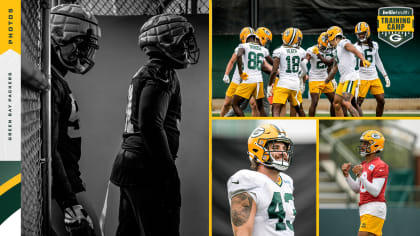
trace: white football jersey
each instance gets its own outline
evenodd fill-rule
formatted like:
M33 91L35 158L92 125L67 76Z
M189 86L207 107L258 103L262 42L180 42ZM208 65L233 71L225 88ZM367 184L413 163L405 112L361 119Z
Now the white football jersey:
M276 183L267 176L259 172L251 170L240 170L230 177L227 184L228 189L229 203L234 195L245 192L250 194L256 204L257 208L253 229L252 236L293 236L294 234L293 224L295 219L296 213L294 203L293 190L294 190L292 178L286 174L280 173L279 183Z
M273 51L273 58L276 57L280 59L279 74L279 80L276 86L286 88L292 90L298 91L300 82L299 81L299 75L298 75L301 65L301 61L306 55L305 49L299 48L295 48L282 46Z
M241 83L241 79L240 77L238 68L237 63L236 63L234 72L232 77L232 81L230 82L233 82L237 84L240 84ZM237 55L239 47L239 45L235 48L234 53ZM244 58L243 56L242 58Z
M376 68L377 62L376 62L378 54L379 47L377 43L373 41L373 48L369 48L369 46L364 44L358 45L360 44L356 43L354 45L358 51L359 51L364 55L365 59L372 63L371 64L370 66L366 68L362 66L359 66L359 75L361 80L374 80L378 78L378 74Z
M261 68L264 61L266 57L270 55L268 49L258 44L254 43L243 43L245 44L241 44L237 47L242 48L246 51L245 52L242 58L244 68L243 69L244 72L248 74L248 78L247 80L243 80L242 83L254 83L263 82L263 76L262 78Z
M328 66L323 63L312 51L313 49L316 45L314 45L306 50L306 51L311 57L312 58L308 61L311 65L311 67L309 73L309 81L325 81L328 75L327 68L328 70ZM320 52L321 55L325 58L329 60L329 59L333 58L333 54L328 52L326 53Z
M338 66L338 70L340 74L340 83L343 83L348 80L355 81L353 80L359 79L355 76L356 60L356 56L352 53L346 50L344 47L347 43L351 43L351 41L347 39L342 39L338 44L335 50L334 51L334 56Z

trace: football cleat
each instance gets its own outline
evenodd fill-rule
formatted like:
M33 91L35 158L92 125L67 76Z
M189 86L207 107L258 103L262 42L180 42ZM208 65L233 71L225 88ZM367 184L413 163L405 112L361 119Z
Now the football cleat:
M264 124L259 126L253 131L249 137L248 142L248 156L251 162L254 160L258 163L270 168L273 168L279 171L284 171L288 169L291 163L293 155L293 144L292 140L288 137L286 131L272 124ZM268 145L273 144L275 142L283 142L286 146L286 151L269 151ZM281 160L277 160L273 157L274 152L282 152L282 154L287 156L287 160L281 157Z
M74 4L62 4L51 9L50 25L51 29L51 41L53 48L59 59L62 65L72 72L80 74L83 74L90 70L94 65L93 59L96 51L99 47L98 42L101 36L101 31L98 25L98 22L94 15L84 9L80 5Z
M329 41L333 41L336 37L341 35L342 36L343 36L343 32L341 28L337 26L334 26L330 27L327 31L328 42Z
M241 43L246 43L246 41L247 37L251 34L255 34L255 32L253 28L249 27L246 27L242 28L242 29L240 33L240 39Z
M299 47L301 44L303 39L303 35L301 31L297 28L289 27L291 28L288 28L283 32L282 37L283 44L288 46L295 47Z
M268 48L272 40L272 34L270 30L268 28L264 27L260 27L256 30L256 34L260 39L261 45L266 47Z
M162 56L168 59L172 66L176 69L180 69L188 67L190 65L198 63L200 52L195 38L193 26L189 23L185 17L179 15L169 14L162 14L153 16L146 21L141 28L138 42L141 49L149 56Z
M359 22L355 27L355 33L359 41L362 42L362 43L368 41L366 40L370 38L370 29L369 25L365 22Z
M384 146L385 140L384 136L379 131L373 130L367 130L361 135L360 140L361 143L358 148L361 156L365 156L369 154L376 153L377 153L383 150ZM367 146L362 142L368 142Z

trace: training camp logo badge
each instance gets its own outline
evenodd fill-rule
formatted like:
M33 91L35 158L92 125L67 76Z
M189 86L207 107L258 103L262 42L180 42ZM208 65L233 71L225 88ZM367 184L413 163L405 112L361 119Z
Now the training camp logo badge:
M383 7L378 9L378 15L377 19L378 21L378 27L377 29L379 38L394 47L398 47L405 43L413 38L414 34L414 15L413 8L405 7Z

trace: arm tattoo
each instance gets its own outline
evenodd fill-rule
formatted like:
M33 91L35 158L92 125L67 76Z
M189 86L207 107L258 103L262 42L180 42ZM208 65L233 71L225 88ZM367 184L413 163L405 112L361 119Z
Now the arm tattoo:
M237 227L242 225L248 221L250 214L252 206L253 200L251 196L247 193L244 192L236 195L232 197L231 204L231 220L233 225Z

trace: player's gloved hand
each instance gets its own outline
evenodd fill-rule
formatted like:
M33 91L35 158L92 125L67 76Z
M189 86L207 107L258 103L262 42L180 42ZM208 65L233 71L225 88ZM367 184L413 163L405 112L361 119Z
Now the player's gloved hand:
M64 215L65 215L64 223L65 223L66 230L72 234L77 235L76 232L93 232L93 223L91 219L84 208L80 205L75 205L65 209ZM82 235L91 235L88 233L86 233Z
M334 79L331 81L332 83L335 91L337 88L337 83L335 79Z
M242 72L242 74L240 76L242 80L247 80L248 76L248 74L244 72Z
M364 67L369 67L371 63L367 60L363 60L362 63Z
M267 97L271 97L273 94L272 93L272 89L273 91L272 85L268 85L267 88Z
M316 46L315 46L312 51L315 55L318 55L319 53L319 48Z
M351 163L344 163L341 168L344 176L347 177L348 177L350 168L351 168Z
M385 77L386 87L390 87L391 83L389 78L387 74L386 76L385 74L384 79Z
M352 170L354 174L358 177L360 176L363 170L362 164L361 166L360 164L355 166L354 166Z
M223 78L223 82L226 84L229 84L230 83L230 79L228 75L225 74Z

